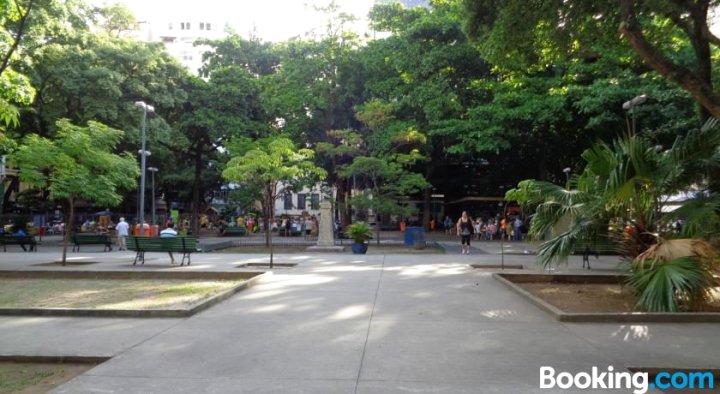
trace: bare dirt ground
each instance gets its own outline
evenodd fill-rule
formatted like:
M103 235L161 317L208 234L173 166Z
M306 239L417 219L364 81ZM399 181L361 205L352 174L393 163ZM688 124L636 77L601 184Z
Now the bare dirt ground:
M571 313L618 313L635 311L635 299L631 288L617 284L581 284L559 283L515 283L526 290L564 311ZM713 295L713 301L709 306L708 312L720 312L720 288L715 288Z

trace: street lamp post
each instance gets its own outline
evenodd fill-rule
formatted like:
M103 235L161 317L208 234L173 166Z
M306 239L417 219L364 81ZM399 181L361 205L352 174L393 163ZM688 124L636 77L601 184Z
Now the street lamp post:
M155 202L156 204L155 197L155 174L158 170L158 168L156 167L148 167L148 169L147 170L151 172L152 198L151 208L152 210L152 220L151 225L156 225L156 211Z
M140 215L139 219L140 229L140 236L144 236L144 213L145 191L145 184L146 180L145 176L146 168L146 156L149 156L149 152L146 151L146 123L147 113L154 113L154 107L142 101L135 102L135 106L143 109L143 114L141 128L141 148L140 152L141 158L141 169L140 192Z
M563 169L564 174L565 172L566 180L566 188L567 186L569 190L569 184L570 172L573 170L569 167L567 167Z
M500 188L502 196L502 201L498 203L498 207L502 207L501 216L501 220L505 220L505 215L506 203L504 191L504 185L501 185ZM501 270L504 270L504 230L501 228L500 235L501 260ZM500 223L498 221L498 226ZM506 224L507 227L507 221Z
M632 132L633 135L636 134L636 123L635 112L634 108L646 102L648 97L645 93L641 95L637 96L630 100L623 103L622 108L625 110L630 110L632 118L632 129L628 123L628 130Z

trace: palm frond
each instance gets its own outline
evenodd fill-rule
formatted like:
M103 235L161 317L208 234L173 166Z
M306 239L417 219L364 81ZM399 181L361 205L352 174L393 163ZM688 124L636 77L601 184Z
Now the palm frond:
M663 262L656 262L648 266L647 262L638 262L633 264L635 272L627 283L635 290L637 297L636 307L649 312L676 312L681 309L693 309L702 304L708 297L708 285L706 273L696 258L690 257L682 257Z

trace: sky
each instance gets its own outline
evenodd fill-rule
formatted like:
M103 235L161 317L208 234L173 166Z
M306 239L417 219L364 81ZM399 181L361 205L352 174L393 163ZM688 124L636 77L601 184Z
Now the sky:
M327 5L329 0L202 0L89 0L90 4L97 5L118 3L124 3L131 9L139 21L179 20L190 18L192 22L204 18L215 23L228 24L241 35L247 37L249 32L254 28L261 39L268 41L282 41L305 33L313 29L322 29L324 18L320 13L313 10L311 6L315 5L320 6ZM360 19L353 30L363 34L367 29L366 16L375 0L336 0L343 11L354 15Z

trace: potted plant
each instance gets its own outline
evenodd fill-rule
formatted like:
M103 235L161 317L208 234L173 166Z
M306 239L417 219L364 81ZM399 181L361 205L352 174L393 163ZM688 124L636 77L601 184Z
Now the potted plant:
M346 232L349 238L353 239L352 252L355 254L366 254L368 247L368 242L372 237L372 231L368 224L364 222L359 222L349 225Z

